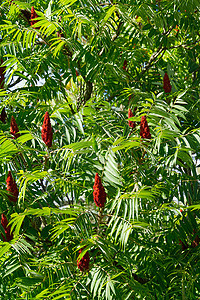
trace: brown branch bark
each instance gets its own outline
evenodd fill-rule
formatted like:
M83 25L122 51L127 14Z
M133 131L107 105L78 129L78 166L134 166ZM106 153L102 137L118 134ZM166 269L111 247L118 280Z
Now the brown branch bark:
M161 53L167 49L164 45L163 47L163 43L161 43L156 52L153 53L150 58L146 66L141 72L139 75L139 78L152 66L154 62ZM163 35L167 37L170 34L174 27L172 27L167 30L169 31L166 31ZM157 62L159 59L156 61Z
M140 77L151 67L153 63L156 59L162 52L166 50L166 48L161 46L159 47L160 49L156 52L154 52L150 58L145 68L140 72L139 77Z

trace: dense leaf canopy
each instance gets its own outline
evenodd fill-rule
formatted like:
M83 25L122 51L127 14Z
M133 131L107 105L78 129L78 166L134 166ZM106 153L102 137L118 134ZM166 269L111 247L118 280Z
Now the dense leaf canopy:
M200 184L199 179L200 143L200 5L199 0L124 0L120 1L80 0L22 1L6 0L0 3L0 61L0 187L1 238L0 245L0 299L124 299L198 299L200 295L200 223Z

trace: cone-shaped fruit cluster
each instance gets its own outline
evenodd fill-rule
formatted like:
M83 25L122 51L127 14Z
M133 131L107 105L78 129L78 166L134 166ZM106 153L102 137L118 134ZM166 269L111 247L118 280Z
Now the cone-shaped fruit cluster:
M8 173L8 175L6 180L7 186L7 191L9 192L10 196L9 195L9 200L13 202L17 202L19 191L18 193L18 189L16 183L13 179L11 172L10 170Z
M183 243L179 238L179 244L180 246L181 244L182 250L186 250L188 247L192 248L190 247L194 248L198 246L200 242L200 238L199 237L196 233L196 231L197 230L193 229L193 237L194 239L190 245Z
M125 58L123 65L123 70L127 70L127 60Z
M19 132L19 130L15 119L12 115L11 119L10 128L10 132L14 137L12 138L17 138L21 135L17 132Z
M47 146L48 148L52 146L52 144L53 134L51 125L50 121L49 114L50 113L46 112L44 118L44 120L42 128L42 139Z
M130 127L134 129L136 127L136 123L133 121L128 120L130 121L128 121L129 127ZM128 114L128 118L130 118L134 116L134 115L131 109L129 108Z
M95 178L95 180L93 188L94 189L93 194L94 201L96 205L97 206L101 208L104 207L106 200L106 193L104 188L101 182L101 178L99 177L98 173L96 173Z
M7 115L5 109L5 107L4 107L1 112L0 116L0 120L4 123L6 123Z
M196 235L194 240L191 244L192 247L194 248L198 246L200 241L200 239L198 235ZM194 236L196 234L196 230L194 228L193 232Z
M149 127L145 116L142 116L140 126L140 134L141 138L147 139L151 139L151 136Z
M3 89L4 88L4 84L5 76L4 77L5 69L7 68L3 67L0 67L0 89ZM3 59L1 57L1 65L3 63Z
M163 80L163 86L165 93L170 93L172 88L172 86L171 86L169 77L167 73L165 73Z
M11 232L11 228L12 227L8 226L8 221L5 215L3 214L2 213L1 220L1 224L4 229L5 233L5 236L2 234L1 233L3 240L8 242L12 240L13 238L13 234Z
M89 269L89 263L90 259L88 251L84 254L84 256L79 260L77 260L77 265L79 269L83 272L88 271ZM79 255L82 252L84 248L83 248L79 250Z
M30 22L32 27L35 23L39 22L37 20L33 20L38 17L37 13L36 13L34 8L32 5L31 12L31 21Z
M200 239L198 235L197 235L191 245L193 248L197 247L199 245Z
M186 250L188 248L188 244L186 243L185 245L179 238L179 245L181 245L182 249L182 250Z

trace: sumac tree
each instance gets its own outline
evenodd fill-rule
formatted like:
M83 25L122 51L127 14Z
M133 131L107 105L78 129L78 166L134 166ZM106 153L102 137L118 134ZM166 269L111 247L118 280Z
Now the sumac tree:
M172 1L137 0L109 1L90 0L78 1L74 0L18 2L14 0L1 2L0 13L0 113L0 187L1 238L0 245L0 299L196 299L200 298L200 266L199 262L200 212L199 168L200 150L200 104L199 100L200 68L199 60L200 44L200 5L198 0Z

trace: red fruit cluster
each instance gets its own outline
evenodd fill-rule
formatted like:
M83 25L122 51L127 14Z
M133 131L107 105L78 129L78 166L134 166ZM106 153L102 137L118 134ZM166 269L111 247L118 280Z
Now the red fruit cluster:
M194 240L191 244L192 247L194 248L198 246L200 241L200 239L198 235L197 235Z
M179 245L181 245L182 249L182 250L186 250L188 248L188 244L186 243L185 245L179 238Z
M96 173L95 178L95 180L93 188L94 189L93 194L94 201L96 205L97 206L101 208L104 207L106 200L106 193L104 188L101 182L101 180L98 174L99 173Z
M197 234L192 242L190 247L194 248L198 246L200 241L200 239L198 235ZM179 238L179 245L181 245L183 251L184 250L185 250L190 246L186 243L185 245ZM196 234L196 230L194 228L193 232L194 236Z
M9 192L10 196L9 195L9 200L13 202L17 202L19 191L18 193L18 189L16 183L13 179L11 172L10 170L8 173L8 175L6 180L7 186L7 191Z
M141 138L147 139L151 139L151 136L149 127L145 116L142 116L140 126L140 134Z
M52 144L53 134L51 125L50 121L49 114L50 113L46 112L44 118L44 120L42 128L42 135L41 133L42 139L47 146L48 148L52 146Z
M170 93L171 91L172 87L170 83L169 77L167 73L165 73L163 80L163 86L165 93Z
M8 221L5 215L3 214L2 213L1 220L1 224L4 229L5 233L5 237L3 234L1 234L3 239L3 241L7 241L8 242L12 240L13 238L13 234L11 232L11 228L12 227L8 226Z
M129 127L130 127L134 129L136 127L136 123L133 121L128 120L130 121L128 121ZM131 109L129 108L128 114L128 118L130 118L134 116L134 115Z
M3 89L4 88L4 84L5 76L4 77L5 69L7 68L3 67L0 67L0 89ZM3 63L3 59L1 57L1 65Z
M83 272L88 271L89 269L89 263L90 259L88 251L87 251L83 257L79 260L77 260L77 265L79 269ZM83 250L84 248L83 248L79 250L79 255Z
M123 70L127 70L127 60L125 58L123 65Z
M38 17L37 13L36 13L34 8L32 5L31 12L31 19L30 23L32 27L35 23L39 22L37 20L33 20Z
M5 107L4 107L1 112L0 116L0 120L4 123L6 123L7 115L5 109Z
M14 137L12 138L17 138L21 135L17 132L19 132L19 130L15 119L12 115L11 119L10 128L10 132Z
M191 245L194 249L197 245L198 247L198 245L200 241L200 239L198 235L196 235L194 240L191 244ZM193 233L194 234L196 234L196 230L194 228Z
M178 26L177 24L174 30L178 32L179 30Z

